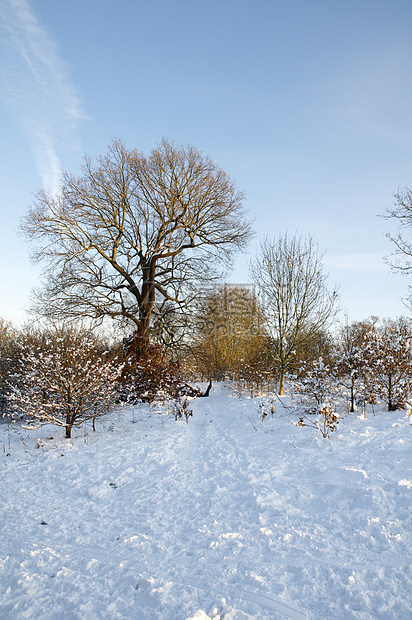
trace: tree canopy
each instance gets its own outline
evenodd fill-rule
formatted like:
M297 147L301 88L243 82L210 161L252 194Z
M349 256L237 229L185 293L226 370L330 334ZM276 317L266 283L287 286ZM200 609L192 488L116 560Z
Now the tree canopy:
M44 286L36 292L36 311L45 316L61 320L85 318L100 322L106 317L130 321L144 341L149 339L149 330L153 311L162 312L162 304L171 303L181 307L190 297L197 283L217 279L230 264L234 252L243 249L251 236L251 227L246 218L242 193L238 191L228 175L209 158L191 146L183 146L164 140L147 157L136 150L128 150L121 141L114 140L105 155L93 159L86 156L80 177L64 173L60 194L53 196L43 191L39 192L22 223L22 230L29 240L38 244L33 253L34 260L44 263Z

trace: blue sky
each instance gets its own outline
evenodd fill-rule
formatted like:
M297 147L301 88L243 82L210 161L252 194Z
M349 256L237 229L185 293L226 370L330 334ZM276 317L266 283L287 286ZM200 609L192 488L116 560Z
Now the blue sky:
M265 0L69 0L0 0L0 197L3 221L0 231L0 316L22 322L30 289L38 284L39 268L30 265L27 243L16 234L18 226L37 189L57 187L60 169L79 172L83 154L94 155L103 152L115 136L147 154L163 136L179 143L190 143L214 159L245 192L247 205L257 234L249 249L253 256L260 238L287 231L314 235L325 254L325 268L330 274L330 286L339 285L343 304L352 320L372 315L395 317L408 312L400 299L408 294L408 279L390 272L381 259L392 250L383 233L392 226L377 216L390 206L397 188L412 184L412 3L408 0ZM240 256L230 280L234 282L248 281L247 256Z

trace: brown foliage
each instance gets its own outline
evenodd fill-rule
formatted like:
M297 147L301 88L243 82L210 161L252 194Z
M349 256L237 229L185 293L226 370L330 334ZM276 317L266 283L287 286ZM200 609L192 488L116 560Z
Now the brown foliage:
M125 339L124 346L125 364L122 376L122 385L120 391L120 400L130 402L152 402L157 399L177 398L182 382L179 360L168 359L164 350L160 344L150 344L146 341L143 341L136 330L129 338Z

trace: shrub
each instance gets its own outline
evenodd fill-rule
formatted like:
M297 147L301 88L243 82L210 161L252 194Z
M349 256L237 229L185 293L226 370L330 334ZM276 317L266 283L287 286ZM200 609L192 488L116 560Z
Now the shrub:
M32 428L51 423L65 428L67 438L71 437L72 428L90 420L94 421L108 411L115 400L117 385L122 369L107 352L103 351L95 338L81 330L65 327L55 330L41 332L20 338L18 344L20 351L18 366L13 378L9 400L14 413L22 413L29 419Z
M143 402L151 403L156 400L176 399L182 383L179 360L168 359L160 344L146 344L144 349L139 341L139 336L135 333L124 341L125 360L119 394L120 401L132 403ZM138 349L139 354L135 355Z

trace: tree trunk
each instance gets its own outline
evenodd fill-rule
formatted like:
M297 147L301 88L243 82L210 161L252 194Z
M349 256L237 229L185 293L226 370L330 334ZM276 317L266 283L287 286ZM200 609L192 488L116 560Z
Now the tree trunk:
M206 390L204 393L200 394L200 397L208 397L212 386L212 381L211 379Z
M145 358L150 344L149 331L148 325L140 324L136 335L134 351L135 362L137 363L141 358Z
M392 377L389 373L388 382L388 411L396 411L397 409L397 404L392 402Z
M136 296L139 307L139 323L138 328L139 346L136 351L137 357L137 361L146 352L150 342L150 326L152 313L156 297L155 279L156 260L152 257L143 268L143 279L140 296Z
M351 389L351 402L350 411L352 414L355 410L355 406L354 408L355 403L354 388L353 384L352 382Z
M283 395L285 378L285 370L282 368L281 367L280 374L279 393L280 397L281 396Z
M75 418L70 415L70 409L69 405L66 405L66 432L65 434L66 438L70 439L71 437L71 432L74 420L74 419Z
M145 358L149 345L149 335L148 330L143 329L139 324L139 328L128 338L124 340L125 345L124 350L130 361L130 365L133 370L141 358Z

